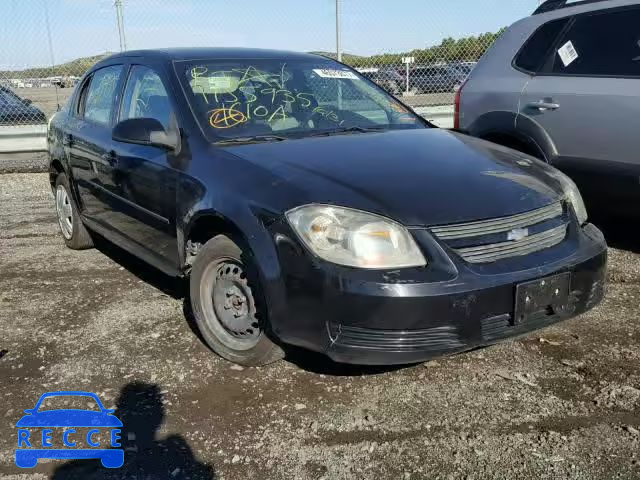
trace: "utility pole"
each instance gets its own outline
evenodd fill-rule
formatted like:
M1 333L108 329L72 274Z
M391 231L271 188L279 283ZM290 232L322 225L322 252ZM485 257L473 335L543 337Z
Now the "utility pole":
M117 21L118 33L119 35L120 51L124 51L127 49L126 42L124 26L123 11L122 0L115 0L114 5L116 9Z
M336 53L338 61L342 61L341 38L341 21L340 14L341 16L340 7L341 0L336 0Z

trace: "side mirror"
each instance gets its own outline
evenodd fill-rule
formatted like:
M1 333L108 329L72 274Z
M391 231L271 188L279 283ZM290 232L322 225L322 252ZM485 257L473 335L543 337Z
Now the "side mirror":
M179 145L179 136L176 129L167 133L163 126L158 120L151 118L136 118L124 120L116 124L112 132L112 139L119 142L155 146L167 149L172 151L178 149Z

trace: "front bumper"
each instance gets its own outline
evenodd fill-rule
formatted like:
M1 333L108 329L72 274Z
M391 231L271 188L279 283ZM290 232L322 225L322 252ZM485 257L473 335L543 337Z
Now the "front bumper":
M606 244L601 233L592 224L581 228L575 226L570 239L558 246L505 264L475 268L442 250L443 256L453 257L451 264L438 266L438 258L433 262L430 281L416 281L417 271L363 272L323 264L296 249L294 240L278 244L278 253L283 266L284 290L281 314L271 318L274 332L282 341L325 353L334 361L361 364L403 364L423 361L439 356L471 349L523 334L578 315L596 306L603 298L607 257ZM515 291L517 284L565 272L571 273L569 303L563 311L550 313L543 311L517 326L514 320Z

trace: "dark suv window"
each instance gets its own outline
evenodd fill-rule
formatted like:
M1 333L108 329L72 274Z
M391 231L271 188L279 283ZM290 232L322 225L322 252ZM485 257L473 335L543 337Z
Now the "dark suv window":
M549 22L540 27L528 40L521 49L516 58L515 65L519 68L528 72L537 72L542 66L556 40L569 20L566 18Z
M610 12L578 16L557 45L559 51L555 52L549 71L555 74L600 76L640 76L640 9L634 8ZM571 55L562 59L561 49L566 49Z

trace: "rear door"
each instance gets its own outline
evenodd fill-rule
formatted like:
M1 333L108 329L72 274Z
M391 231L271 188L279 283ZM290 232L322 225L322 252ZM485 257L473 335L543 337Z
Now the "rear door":
M527 84L520 103L520 115L529 117L542 126L558 150L550 162L572 175L586 193L614 192L625 196L638 194L640 171L640 157L637 152L637 120L640 113L640 7L635 6L578 15L571 19L557 39L546 61L537 74Z
M114 225L120 234L132 241L162 262L169 262L174 268L177 264L177 246L175 216L177 171L172 164L175 160L174 154L161 147L133 144L113 141L114 164L111 173L110 183L114 185ZM166 131L177 128L176 115L173 101L170 95L170 86L164 77L162 66L134 64L130 66L118 115L118 121L136 118L154 118L162 124Z
M82 215L109 227L110 193L115 187L103 173L111 168L111 134L114 107L118 90L122 77L123 65L111 65L96 70L83 83L68 124L68 130L64 135L63 142L69 153L70 168L78 190Z

